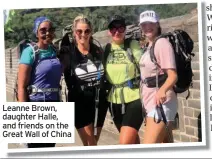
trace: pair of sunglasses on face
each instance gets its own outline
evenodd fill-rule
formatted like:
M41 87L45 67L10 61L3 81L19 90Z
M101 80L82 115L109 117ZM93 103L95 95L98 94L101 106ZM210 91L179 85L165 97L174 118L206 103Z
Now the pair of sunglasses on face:
M91 32L91 30L89 29L84 30L80 29L76 29L75 32L77 35L82 35L83 32L84 34L85 35L89 35Z
M124 33L126 29L126 26L118 24L119 25L112 25L109 29L109 31L113 34L117 33L116 32L120 33Z
M39 31L41 34L46 34L47 32L51 34L53 34L55 32L55 28L51 27L51 28L42 27L44 28L40 28Z

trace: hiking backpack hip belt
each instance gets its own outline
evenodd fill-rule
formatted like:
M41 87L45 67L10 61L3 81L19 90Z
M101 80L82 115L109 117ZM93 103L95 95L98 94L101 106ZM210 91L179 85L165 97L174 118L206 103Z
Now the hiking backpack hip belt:
M114 93L116 87L117 88L121 88L120 91L120 98L122 106L121 110L122 114L125 114L125 106L124 93L123 91L124 87L128 87L132 89L135 88L139 88L140 84L140 77L136 77L121 84L113 84L111 90L112 88L112 93ZM113 105L112 101L110 102L111 114L112 118L114 118L113 107L112 109Z
M131 79L120 84L112 84L112 87L117 88L119 88L128 87L132 89L133 88L138 88L140 84L139 85L140 81L140 77L136 77L136 78Z
M167 78L167 74L166 73L164 74L158 75L157 79L156 76L148 77L143 80L142 79L142 83L143 83L149 88L155 88L157 86L156 82L158 82L158 87L161 87L165 82Z
M32 94L39 93L54 92L58 92L61 90L58 88L37 88L36 86L32 85L27 88L27 89L30 95Z

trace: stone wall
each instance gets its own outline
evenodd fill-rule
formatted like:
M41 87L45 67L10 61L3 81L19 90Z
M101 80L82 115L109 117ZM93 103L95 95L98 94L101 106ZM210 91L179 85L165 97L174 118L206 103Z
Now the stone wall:
M194 50L195 56L192 61L192 66L194 74L193 81L193 86L190 90L190 97L186 101L187 92L178 95L178 115L176 118L176 127L174 131L173 130L175 142L196 142L201 141L201 118L200 95L200 83L199 62L198 27L198 17L196 11L191 14L185 15L183 16L166 19L160 21L164 33L165 32L170 31L174 29L182 29L188 32L191 37L195 43ZM17 49L9 49L5 50L5 57L6 77L7 101L13 101L13 94L14 82L16 79L18 64L17 56L15 50ZM110 41L110 39L108 36L107 31L101 31L93 36L98 39L103 45ZM118 133L113 123L108 112L105 123L104 128L105 129L114 133ZM139 132L141 139L143 134L144 128L144 124ZM64 91L63 96L64 98ZM64 85L64 80L63 83Z

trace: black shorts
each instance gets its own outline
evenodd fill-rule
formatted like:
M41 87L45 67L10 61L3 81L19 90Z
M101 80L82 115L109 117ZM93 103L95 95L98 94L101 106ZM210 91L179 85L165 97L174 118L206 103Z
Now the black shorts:
M79 93L75 93L75 92L71 94L71 93L68 94L69 98L69 101L75 102L75 126L78 130L79 129L91 124L94 124L95 116L95 91L92 90L92 91L83 92ZM101 89L100 94L98 109L97 127L103 127L103 126L108 108L108 106L105 101L106 101L106 99Z
M122 105L120 104L114 104L112 105L113 113L114 117L113 120L119 132L122 126L128 126L134 128L135 128L138 132L141 126L143 121L142 106L140 99L127 103L125 103L125 112L126 113L122 114ZM110 111L111 113L111 109L110 107Z

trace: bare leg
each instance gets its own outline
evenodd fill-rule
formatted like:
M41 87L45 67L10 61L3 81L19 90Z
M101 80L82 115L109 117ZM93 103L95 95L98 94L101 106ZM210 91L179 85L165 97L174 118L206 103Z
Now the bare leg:
M164 122L156 123L152 117L147 117L146 120L146 125L144 134L144 138L143 143L146 144L155 143L159 143L163 142L165 136L166 130L165 131L165 126Z
M136 144L134 143L138 142L138 131L135 129L131 127L127 126L122 126L121 128L120 135L120 139L119 137L120 143L121 144Z
M95 140L94 133L93 124L91 124L89 125L84 127L77 130L82 141L84 146L92 146L97 145L96 138Z

